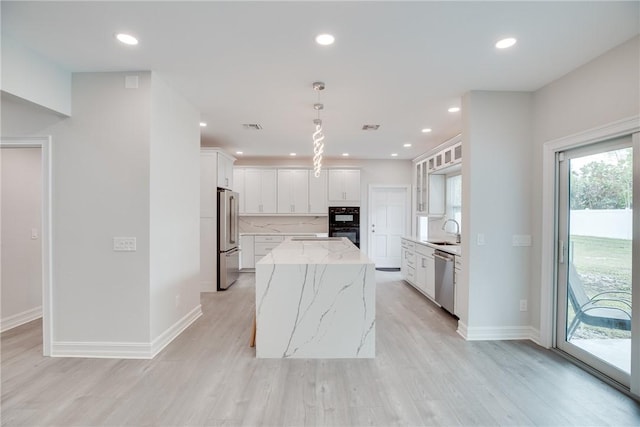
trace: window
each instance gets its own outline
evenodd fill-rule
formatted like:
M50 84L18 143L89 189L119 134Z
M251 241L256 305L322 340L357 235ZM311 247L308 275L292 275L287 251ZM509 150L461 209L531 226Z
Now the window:
M462 207L462 177L460 173L456 175L447 176L446 181L446 208L445 210L446 218L451 219L455 219L461 227ZM456 225L452 224L451 225L447 225L447 227L453 227ZM448 231L456 231L448 229Z

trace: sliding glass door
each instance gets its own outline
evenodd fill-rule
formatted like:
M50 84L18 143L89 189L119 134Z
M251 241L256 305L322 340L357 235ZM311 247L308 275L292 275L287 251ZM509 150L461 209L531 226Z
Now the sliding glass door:
M632 330L633 303L631 298L633 285L632 274L633 217L634 155L631 135L563 152L557 154L558 187L557 236L557 279L556 342L557 347L625 386L630 387L632 365Z

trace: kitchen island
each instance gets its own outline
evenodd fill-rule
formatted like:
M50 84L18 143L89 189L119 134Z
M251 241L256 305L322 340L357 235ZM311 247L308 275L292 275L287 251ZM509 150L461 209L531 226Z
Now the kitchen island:
M256 358L375 358L375 264L346 238L291 238L280 244L256 264Z

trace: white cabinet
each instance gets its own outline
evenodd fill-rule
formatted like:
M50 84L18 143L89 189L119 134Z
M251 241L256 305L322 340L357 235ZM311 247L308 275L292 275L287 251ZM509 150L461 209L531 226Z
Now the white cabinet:
M415 243L406 239L402 239L401 242L402 249L401 258L401 277L413 285L415 285L416 277L416 272L415 267L416 263L415 248Z
M428 160L425 160L417 163L416 162L415 169L416 197L416 213L424 213L428 211Z
M465 296L464 296L466 288L461 281L462 277L462 270L463 266L462 261L462 257L455 255L454 274L454 314L460 318L462 306L461 302L464 300Z
M261 235L255 236L254 253L254 259L256 263L262 258L266 255L277 246L284 241L284 236L280 235Z
M240 238L240 270L247 269L251 269L255 268L254 249L254 235L241 235Z
M222 152L218 152L217 161L217 186L222 188L229 189L233 189L233 164L235 160L233 157L229 156Z
M245 169L244 179L245 181L244 196L245 202L245 214L275 214L277 211L276 193L277 178L276 169Z
M299 170L279 169L277 172L277 213L282 214L300 214L309 212L309 170Z
M425 245L416 244L415 248L416 256L416 285L423 293L432 299L435 299L435 263L433 255L434 253L434 249Z
M327 175L327 170L322 170L319 177L315 177L313 171L309 172L308 184L309 192L309 213L312 214L328 215L328 210Z
M239 214L245 214L245 169L241 168L234 168L233 173L233 186L232 190L239 194Z
M341 201L360 202L360 170L329 170L328 189L329 201Z
M446 176L437 174L429 174L428 179L429 183L428 202L428 211L429 215L445 215L445 182Z
M460 142L448 148L443 151L443 167L450 166L461 162L462 158L462 143Z

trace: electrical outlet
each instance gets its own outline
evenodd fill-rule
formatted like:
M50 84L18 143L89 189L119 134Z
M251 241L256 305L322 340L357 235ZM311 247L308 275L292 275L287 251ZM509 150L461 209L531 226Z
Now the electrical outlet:
M527 310L527 301L526 299L522 299L521 301L520 299L520 311L522 312L526 312Z
M31 239L33 240L37 240L39 237L39 233L37 228L32 228L31 233Z
M113 237L113 251L136 251L136 237Z

